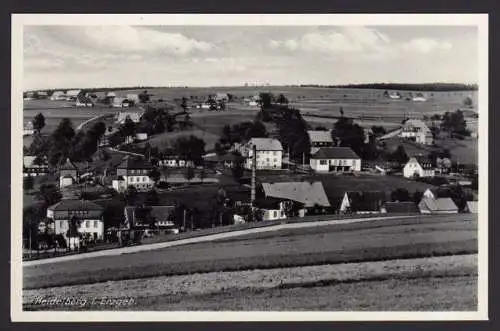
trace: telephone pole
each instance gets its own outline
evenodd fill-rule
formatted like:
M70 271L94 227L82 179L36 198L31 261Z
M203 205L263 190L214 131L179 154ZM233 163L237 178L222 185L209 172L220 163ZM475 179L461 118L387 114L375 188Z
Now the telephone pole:
M251 213L252 221L255 221L254 212L255 210L254 203L256 196L256 158L257 160L256 153L256 147L254 144L252 147L252 153L253 151L252 158L252 167L251 188Z

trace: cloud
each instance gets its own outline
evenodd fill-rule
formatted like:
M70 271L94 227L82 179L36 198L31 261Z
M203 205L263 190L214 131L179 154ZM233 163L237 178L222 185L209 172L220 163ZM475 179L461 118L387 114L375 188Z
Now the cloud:
M415 38L406 43L404 43L401 47L404 51L409 52L415 52L424 54L428 54L435 51L447 51L452 48L452 44L447 41L441 41L429 38Z
M390 41L389 37L374 29L363 27L346 27L331 31L311 32L303 35L299 38L280 41L278 40L271 40L268 46L273 49L284 49L290 51L294 51L299 50L309 52L329 53L334 52L360 52L377 51L389 45Z
M213 49L214 45L208 42L198 40L187 37L180 33L168 33L140 27L128 26L90 26L83 29L83 36L87 42L106 51L117 52L133 52L144 53L159 52L172 54L183 55L193 52L206 52Z

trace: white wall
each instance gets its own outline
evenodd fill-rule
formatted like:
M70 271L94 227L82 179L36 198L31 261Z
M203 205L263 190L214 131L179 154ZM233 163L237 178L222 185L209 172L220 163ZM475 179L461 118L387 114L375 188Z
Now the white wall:
M361 171L361 159L326 159L322 160L318 159L311 159L310 164L311 168L316 171L329 171L330 166L350 166L352 171Z
M98 238L102 238L104 233L104 224L102 220L96 219L90 219L88 220L82 220L78 229L78 233L90 233L92 234L97 233ZM69 220L55 220L55 234L63 234L65 237L69 227Z
M265 221L269 221L281 219L285 219L286 217L285 213L284 212L280 210L275 210L268 209L264 210L263 220Z
M257 158L257 162L256 169L282 169L282 151L257 151L256 160ZM248 169L252 169L252 154L251 149L249 155L247 158L244 166Z

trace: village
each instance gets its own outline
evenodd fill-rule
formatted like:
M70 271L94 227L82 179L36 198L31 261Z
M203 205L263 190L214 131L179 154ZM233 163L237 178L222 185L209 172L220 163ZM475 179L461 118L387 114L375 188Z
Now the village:
M70 115L54 124L52 132L43 131L47 120L41 112L26 123L23 134L30 142L24 149L23 163L25 202L23 225L23 243L26 259L46 257L153 242L168 241L184 235L251 226L255 224L336 218L362 217L368 215L411 215L477 213L478 171L477 162L468 162L454 156L443 142L477 139L477 129L469 124L477 122L477 115L470 115L471 100L464 100L464 109L453 109L430 116L406 116L390 127L379 125L359 126L360 115L348 113L340 106L332 124L310 125L298 107L282 93L274 94L264 91L250 95L215 92L205 95L164 99L147 92L75 90L25 92L24 103L43 101L69 105L68 114L89 109L100 109L101 113L74 127ZM203 129L203 120L219 119L218 135L210 144L199 135L190 134L195 127ZM252 115L224 124L224 116L242 109ZM401 98L401 93L381 91L381 97L389 101ZM427 102L422 93L411 94L405 102ZM169 138L160 144L157 139L164 136Z

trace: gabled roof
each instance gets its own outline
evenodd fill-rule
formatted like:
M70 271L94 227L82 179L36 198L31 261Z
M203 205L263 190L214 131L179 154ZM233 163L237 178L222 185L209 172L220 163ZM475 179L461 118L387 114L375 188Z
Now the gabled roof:
M421 120L415 119L410 119L406 121L403 126L405 129L416 128L420 128L422 132L423 131L430 131L429 127Z
M61 166L60 169L61 170L78 170L78 168L71 162L69 158L67 158L66 163Z
M53 205L48 207L48 210L57 211L103 211L104 209L103 207L91 201L86 200L66 199L68 200L63 200Z
M473 213L478 213L478 202L476 201L467 201L466 204L468 212Z
M283 198L303 203L307 207L312 207L316 204L325 207L329 207L330 204L321 182L315 182L311 183L307 182L282 182L278 183L263 183L262 186L266 197Z
M312 159L361 159L350 147L321 147L318 151L311 156Z
M428 198L424 198L420 201L431 211L454 211L458 210L458 208L455 204L451 198L440 198L434 199Z
M419 211L418 207L414 202L408 201L406 202L386 202L384 206L385 208L387 213L418 213Z
M255 145L257 151L282 151L283 149L281 144L279 140L271 138L251 138L249 142L249 145Z
M309 138L311 143L318 142L324 142L333 143L333 140L331 134L331 130L326 131L316 130L310 130L306 132L308 132Z
M153 169L153 165L148 161L139 157L134 157L126 156L118 166L117 169Z

